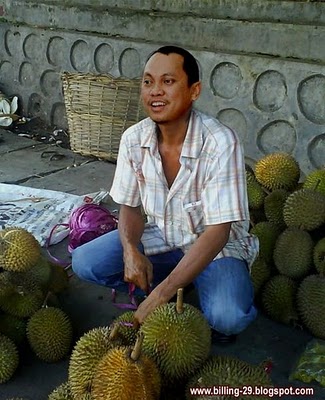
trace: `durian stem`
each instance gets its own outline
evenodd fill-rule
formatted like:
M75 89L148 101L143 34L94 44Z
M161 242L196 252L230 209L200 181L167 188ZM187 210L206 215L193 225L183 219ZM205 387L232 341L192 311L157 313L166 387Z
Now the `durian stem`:
M317 191L318 187L321 182L321 181L319 178L316 183L314 188L312 189L315 191Z
M51 294L51 291L48 291L45 297L43 302L42 307L43 308L47 307L47 303L49 298Z
M141 354L143 340L144 338L144 336L142 332L138 332L136 342L132 351L130 357L133 361L137 361L139 358Z
M116 324L113 324L113 326L109 336L109 340L115 340L117 337L119 328L119 324L118 323L114 323Z
M179 314L183 313L184 309L183 302L183 292L184 292L183 288L179 288L177 291L176 311Z

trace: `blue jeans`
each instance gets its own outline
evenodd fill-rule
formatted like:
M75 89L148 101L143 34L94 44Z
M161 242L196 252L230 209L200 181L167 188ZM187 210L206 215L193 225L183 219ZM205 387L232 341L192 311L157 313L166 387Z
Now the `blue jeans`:
M246 262L232 257L225 257L211 262L197 277L193 282L198 294L201 310L212 328L224 334L237 334L246 328L256 317L257 311L253 303L254 297L253 288ZM91 241L75 249L72 253L72 268L76 275L85 280L119 290L128 291L128 285L123 279L124 274L123 251L119 236L118 230L114 230ZM180 248L173 251L148 257L152 263L154 277L153 286L155 287L170 274L184 255ZM144 295L141 290L137 288L136 295ZM139 250L143 252L143 248L140 243Z

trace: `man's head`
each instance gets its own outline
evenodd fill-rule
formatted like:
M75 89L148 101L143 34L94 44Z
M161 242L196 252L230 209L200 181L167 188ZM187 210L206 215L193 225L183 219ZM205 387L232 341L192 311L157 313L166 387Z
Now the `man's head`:
M165 46L152 53L149 57L144 68L141 93L144 106L148 114L156 123L161 124L172 123L181 121L186 121L190 113L192 107L192 103L199 97L201 89L201 83L199 80L199 71L197 63L194 57L187 51L178 47L170 46Z
M188 78L188 86L190 86L194 83L200 80L198 63L192 54L186 50L182 48L175 46L169 45L171 46L165 46L161 47L150 54L147 60L147 63L153 55L157 53L168 55L172 53L178 54L183 57L183 68Z

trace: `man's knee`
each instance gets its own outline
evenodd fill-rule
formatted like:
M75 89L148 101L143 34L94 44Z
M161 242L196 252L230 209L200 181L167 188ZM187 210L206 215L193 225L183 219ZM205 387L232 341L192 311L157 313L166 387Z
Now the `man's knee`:
M91 266L85 256L82 246L73 250L72 255L72 269L73 271L79 278L84 279L88 279Z

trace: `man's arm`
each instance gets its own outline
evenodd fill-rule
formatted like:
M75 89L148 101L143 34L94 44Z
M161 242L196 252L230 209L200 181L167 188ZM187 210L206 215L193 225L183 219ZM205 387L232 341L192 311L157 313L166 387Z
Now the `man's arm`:
M152 265L148 259L137 249L144 230L144 221L140 206L138 207L133 207L122 205L119 214L119 233L123 248L124 272L124 281L133 283L144 291L147 292L153 278L153 274Z
M135 319L141 324L146 316L158 306L166 303L175 295L178 289L185 287L193 281L206 267L224 247L228 240L231 224L230 222L221 224L208 226L203 234L195 241L176 267L165 280L160 283L152 292L145 301L141 303L135 314Z

